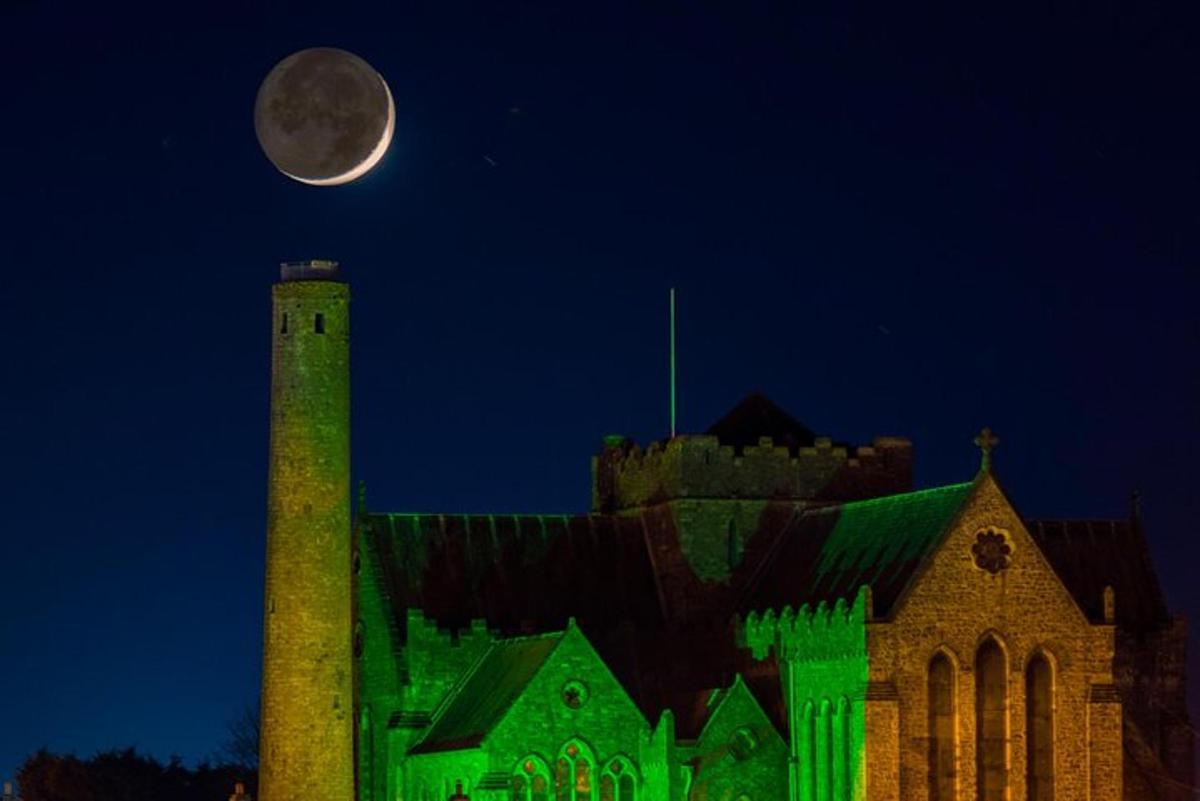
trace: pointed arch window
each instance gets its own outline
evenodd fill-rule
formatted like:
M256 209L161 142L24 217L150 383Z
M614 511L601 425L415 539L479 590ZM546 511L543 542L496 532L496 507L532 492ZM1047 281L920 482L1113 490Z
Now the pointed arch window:
M976 735L977 801L1005 801L1008 781L1007 760L1008 732L1007 709L1007 675L1006 656L997 642L989 637L980 647L976 655L975 668L976 708Z
M370 706L364 704L361 710L359 723L360 727L358 748L359 756L359 774L361 786L360 798L365 801L369 801L373 796L374 789L373 782L373 760L374 756L373 739L373 732Z
M799 792L800 801L817 801L816 792L816 761L815 757L816 725L815 707L812 701L807 701L803 708L800 728L799 759Z
M1050 662L1043 653L1037 653L1026 668L1026 737L1027 747L1026 776L1028 801L1051 801L1054 797L1054 721L1053 674Z
M732 571L737 567L741 559L742 551L742 545L739 533L736 519L732 518L728 521L726 534L727 538L727 556L728 568Z
M833 798L837 801L848 801L851 797L851 764L852 760L850 738L850 701L844 696L838 700L833 717L833 750Z
M944 653L938 653L930 662L928 675L929 801L953 801L956 797L956 757L957 745L954 688L954 673L952 663Z
M512 792L510 797L512 801L550 801L550 790L551 782L549 768L543 760L535 755L529 755L518 762L517 766L514 770L511 784Z
M599 788L599 801L636 801L638 779L635 767L629 760L623 757L616 757L607 763L601 776Z
M828 698L821 700L818 713L816 729L817 734L814 765L814 771L817 781L817 797L819 801L833 801L832 794L832 765L833 749L831 712L832 708Z
M554 776L555 801L593 801L594 795L593 785L595 760L590 750L582 742L572 740L561 750L555 763Z

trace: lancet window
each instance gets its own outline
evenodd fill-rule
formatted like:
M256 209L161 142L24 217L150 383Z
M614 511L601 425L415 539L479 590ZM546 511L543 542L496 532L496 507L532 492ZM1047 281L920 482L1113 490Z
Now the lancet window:
M1030 662L1026 670L1026 736L1027 748L1026 771L1027 790L1026 797L1029 801L1052 801L1054 797L1054 743L1053 739L1054 721L1053 674L1051 665L1044 654L1038 653Z
M945 654L939 653L930 662L928 676L929 794L930 801L956 801L956 771L957 744L954 687L954 670L951 662Z
M804 705L800 722L799 765L799 779L800 801L817 801L816 767L817 763L815 750L817 736L815 706L810 700Z
M599 794L599 801L636 801L637 785L637 777L635 769L630 761L622 757L618 757L609 761L605 766L600 779Z
M989 637L979 648L975 660L977 793L978 801L1005 801L1007 795L1008 773L1007 667L1005 654L997 642Z
M517 766L513 773L511 786L512 790L511 801L550 801L550 790L551 782L549 769L545 762L535 755L531 755L519 761Z
M589 749L579 741L571 741L561 750L554 767L554 779L555 801L594 801L593 789L595 761Z
M838 700L833 719L833 743L832 776L833 796L836 801L850 801L852 794L851 770L853 765L853 756L851 746L851 709L848 699L843 696Z

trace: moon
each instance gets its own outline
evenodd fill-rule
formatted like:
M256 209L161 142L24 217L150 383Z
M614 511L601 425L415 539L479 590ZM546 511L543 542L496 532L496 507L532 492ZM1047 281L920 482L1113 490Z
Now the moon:
M263 80L256 98L254 116L256 136L266 156L279 171L290 178L310 185L327 186L346 184L364 175L380 161L390 144L395 128L395 107L386 81L363 59L347 51L334 48L319 47L298 51L280 61Z

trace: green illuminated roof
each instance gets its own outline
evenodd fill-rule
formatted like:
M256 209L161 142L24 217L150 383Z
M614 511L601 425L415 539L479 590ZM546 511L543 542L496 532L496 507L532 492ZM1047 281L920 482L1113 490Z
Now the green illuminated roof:
M973 481L937 488L804 511L797 514L778 539L748 589L743 611L759 610L851 599L863 584L871 585L876 615L887 616L923 560L931 553L973 490Z
M436 715L426 736L411 749L410 753L425 753L476 747L507 712L561 641L565 633L557 633L498 641L490 648L452 692L448 700Z

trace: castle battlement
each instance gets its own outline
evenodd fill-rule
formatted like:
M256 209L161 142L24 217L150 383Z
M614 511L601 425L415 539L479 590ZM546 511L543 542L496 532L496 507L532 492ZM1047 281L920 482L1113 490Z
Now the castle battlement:
M740 644L750 650L755 659L766 659L774 649L777 658L789 660L823 660L859 656L865 653L865 624L869 618L871 601L869 587L864 586L858 592L852 604L840 597L832 606L824 601L811 608L806 604L794 611L787 605L777 614L772 608L760 613L749 612L738 627Z
M776 444L771 437L761 437L756 444L739 449L721 443L716 435L679 435L667 441L651 443L645 450L629 439L608 437L600 454L593 458L593 511L609 512L683 498L768 499L814 501L849 501L892 494L912 489L912 446L908 439L896 437L878 437L868 446L851 448L834 444L830 438L816 437L813 445L793 448Z

